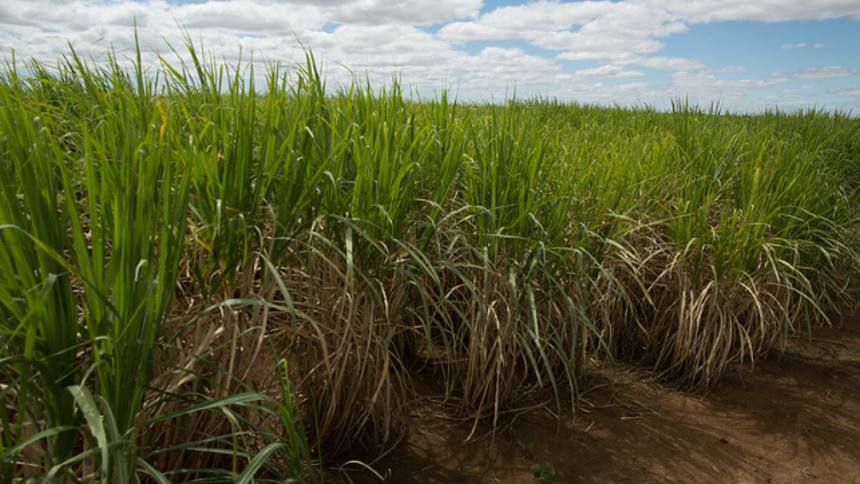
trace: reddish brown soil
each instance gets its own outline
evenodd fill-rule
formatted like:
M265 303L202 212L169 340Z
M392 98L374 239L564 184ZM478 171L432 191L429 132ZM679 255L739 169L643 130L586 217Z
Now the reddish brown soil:
M550 405L521 414L491 435L480 427L469 442L464 442L472 427L467 423L455 423L429 403L417 404L408 435L400 445L373 466L391 483L446 482L534 483L533 465L554 473L553 482L731 482L735 483L860 482L860 322L815 331L813 339L795 339L784 353L778 353L727 376L706 395L681 392L640 373L618 366L599 370L580 410L557 419L550 414ZM379 482L367 474L349 472L347 477L358 482Z

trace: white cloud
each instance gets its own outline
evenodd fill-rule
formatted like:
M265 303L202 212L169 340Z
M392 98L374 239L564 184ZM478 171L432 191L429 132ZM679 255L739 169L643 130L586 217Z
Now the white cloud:
M335 21L347 23L361 23L375 25L394 23L403 23L425 25L446 22L451 20L471 17L477 15L482 5L482 0L403 0L397 1L375 0L330 1L332 8L328 10Z
M207 55L233 62L242 47L245 59L253 51L256 61L274 60L289 63L303 59L302 43L312 49L335 84L353 73L382 82L397 74L405 84L425 93L451 86L463 97L501 98L515 86L521 94L535 93L602 102L664 102L673 95L692 94L704 101L715 99L750 103L749 93L794 79L820 80L855 74L851 67L815 67L762 79L721 79L720 73L744 73L743 66L710 66L692 57L675 57L661 52L672 35L683 33L700 23L727 21L756 21L813 20L842 17L860 20L860 0L588 0L573 2L540 0L513 6L485 9L483 0L211 0L179 6L164 0L0 0L0 59L14 49L19 59L34 57L51 63L66 51L69 41L83 54L102 61L106 49L116 48L123 57L133 49L132 25L138 24L147 63L156 64L155 50L169 53L167 43L182 49L182 25L195 41L202 40ZM803 37L790 40L807 40L781 46L787 49L821 49L825 45ZM590 62L579 66L570 62Z
M663 9L691 23L702 23L722 21L761 21L770 22L796 20L820 20L844 17L849 17L860 21L860 2L852 0L699 0L629 0L642 5L647 5L656 9Z
M574 72L572 76L576 78L597 77L627 78L644 76L642 72L625 70L623 66L608 64L599 67L583 69Z
M483 39L497 39L522 38L540 35L545 32L564 31L609 14L615 7L610 3L589 1L574 3L563 3L540 1L524 5L501 7L483 15L473 21L452 23L440 29L440 36L453 41L461 41Z
M689 98L692 103L703 104L716 102L725 108L747 110L753 108L762 108L767 105L760 95L768 89L786 83L787 78L755 79L727 79L721 78L712 73L701 71L697 72L677 72L672 75L672 83L661 95L666 96L684 96Z
M616 90L623 93L636 92L646 92L648 89L648 84L644 82L636 82L634 83L630 83L622 84L615 86Z
M616 61L632 55L652 54L663 48L662 38L685 31L693 24L721 21L759 21L816 20L844 17L860 20L860 3L855 0L820 0L813 2L802 0L645 0L560 2L541 0L523 5L502 7L470 20L450 23L439 31L439 37L452 42L516 39L523 40L544 49L565 51L558 58L566 60L593 60ZM785 44L782 48L822 48L824 44Z
M440 38L453 42L462 42L474 40L491 40L520 39L547 50L565 51L561 59L572 60L613 60L634 54L645 54L658 51L665 45L659 40L671 34L685 31L688 27L668 12L631 2L588 1L572 3L539 1L523 5L498 8L473 20L456 22L444 26L438 33Z
M600 56L593 57L586 55L582 55L576 52L569 51L558 54L557 58L561 60L581 61L602 60L608 60L617 66L633 65L658 70L683 71L688 71L702 69L706 66L700 62L693 59L659 56L639 56L628 53L620 53L607 58Z
M683 87L685 92L695 92L703 90L711 90L715 89L724 90L728 90L743 87L763 88L786 83L787 79L782 77L778 77L769 79L721 79L713 74L700 72L696 73L679 72L672 75L672 79L675 86Z
M810 44L804 43L790 43L788 44L784 44L780 47L783 49L800 49L807 48L820 49L826 46L822 43L814 43Z
M638 65L644 67L661 70L688 71L704 68L703 64L695 60L683 58L665 57L657 56L634 58L627 60L621 61L621 63Z
M853 88L849 89L845 89L836 92L841 96L850 97L860 97L860 88Z
M857 72L853 69L838 66L828 66L824 67L811 67L786 74L789 77L800 79L827 79L850 76Z

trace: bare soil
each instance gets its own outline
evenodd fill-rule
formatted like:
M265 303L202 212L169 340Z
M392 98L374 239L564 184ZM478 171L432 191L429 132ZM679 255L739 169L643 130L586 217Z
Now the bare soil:
M583 405L574 413L569 410L557 418L551 413L556 405L544 405L510 418L494 435L481 425L467 442L473 425L448 418L443 409L426 400L416 403L407 436L392 452L371 465L391 483L457 482L518 483L617 482L860 483L860 322L855 311L849 321L834 327L815 330L812 338L797 338L785 350L727 376L707 394L679 391L638 370L616 364L598 370L583 398ZM358 482L379 482L365 472L348 472L346 478ZM534 474L548 478L540 482Z

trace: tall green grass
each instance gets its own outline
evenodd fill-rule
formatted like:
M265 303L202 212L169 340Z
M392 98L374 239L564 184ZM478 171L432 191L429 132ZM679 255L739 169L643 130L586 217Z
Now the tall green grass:
M194 480L316 480L320 464L379 455L401 435L415 380L432 381L432 392L455 412L498 423L504 412L548 391L556 405L574 404L590 357L614 357L641 364L686 385L707 387L736 363L751 362L787 339L828 320L856 273L858 120L838 113L810 112L739 116L677 103L671 113L571 105L547 100L511 101L502 105L458 104L446 93L426 103L406 98L396 80L383 89L358 81L336 90L327 89L312 54L298 67L269 66L261 83L250 62L228 66L210 60L189 43L179 59L147 71L139 59L92 64L72 52L55 66L8 64L0 80L0 366L3 370L1 478L47 476L79 481Z

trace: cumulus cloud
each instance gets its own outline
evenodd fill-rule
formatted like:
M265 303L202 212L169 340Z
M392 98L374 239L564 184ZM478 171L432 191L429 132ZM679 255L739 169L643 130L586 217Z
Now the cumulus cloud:
M481 70L488 57L467 54L425 31L423 26L476 16L482 4L481 0L408 0L397 2L378 0L300 0L282 1L260 0L223 0L177 5L161 0L117 1L95 0L75 0L64 2L60 9L51 1L12 2L0 0L0 52L7 53L14 49L18 58L36 58L50 63L63 54L69 42L81 53L98 61L104 59L107 49L113 49L126 57L133 48L132 27L137 24L146 61L155 65L155 51L170 53L169 46L183 48L183 30L206 49L206 53L231 62L237 59L241 49L246 60L252 51L257 61L295 62L303 59L303 46L312 48L329 68L327 74L346 79L351 73L336 66L347 66L357 73L390 79L392 75L400 75L404 80L438 87L440 82L457 83L465 65ZM526 60L519 58L525 68L541 71ZM542 69L549 61L538 59Z
M658 39L687 30L687 26L669 12L630 2L589 1L570 3L540 1L517 6L501 7L472 20L449 23L438 32L439 37L452 42L490 40L521 39L544 49L566 51L561 59L574 60L616 60L632 54L644 54L659 51L665 45Z
M438 32L442 38L454 42L489 40L520 39L545 49L566 51L560 58L568 60L618 60L632 54L651 54L663 48L662 39L670 35L687 31L693 24L723 21L757 21L820 20L844 17L860 20L860 2L841 0L821 0L814 2L795 0L645 0L560 2L542 0L522 5L501 7L473 19L449 23ZM785 44L783 48L822 48L824 44Z
M16 57L54 61L66 51L68 41L81 53L100 62L108 48L127 56L133 47L132 25L138 25L146 62L157 64L156 51L169 54L169 45L182 48L184 31L206 48L206 54L232 62L253 52L255 62L276 61L290 63L303 59L303 47L311 47L334 82L365 74L374 82L385 82L395 74L411 87L427 92L451 86L464 98L501 98L515 88L520 93L532 93L598 102L665 102L670 96L691 94L705 101L710 98L749 103L749 93L793 79L807 79L813 82L856 74L850 67L814 67L761 79L724 79L719 75L744 73L743 66L708 66L696 58L671 56L662 52L670 38L703 23L730 21L777 21L845 18L860 20L860 2L848 0L588 0L572 2L540 0L492 9L480 0L203 0L183 4L168 0L0 0L0 58L15 50ZM808 41L781 45L786 49L820 49L825 45Z

